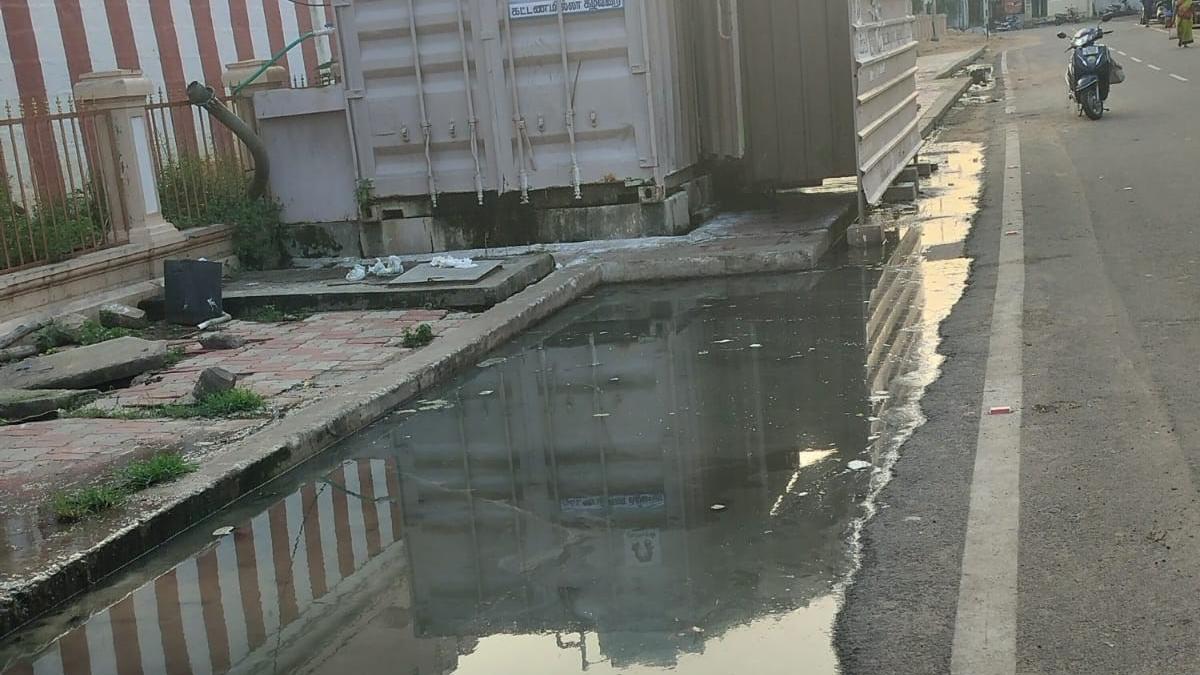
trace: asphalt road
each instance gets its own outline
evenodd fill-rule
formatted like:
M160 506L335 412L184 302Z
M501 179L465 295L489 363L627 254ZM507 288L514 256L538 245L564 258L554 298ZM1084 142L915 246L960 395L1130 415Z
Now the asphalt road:
M1003 203L1006 171L1018 173L1023 189L1015 207L1023 217L1023 259L1014 268L1024 275L1022 338L1018 364L1023 406L1012 444L1019 485L1015 589L990 586L999 607L1012 595L1015 618L997 614L997 623L1014 622L1010 660L1000 643L987 673L1200 673L1200 509L1196 487L1200 458L1200 292L1200 228L1196 228L1196 107L1200 100L1200 49L1180 50L1162 32L1120 20L1107 42L1126 66L1128 81L1114 88L1103 121L1077 117L1065 96L1063 44L1047 29L1023 32L1008 53L1011 114L999 102L954 115L948 137L987 143L987 184L968 249L975 259L969 290L943 327L944 376L925 394L926 423L906 445L882 501L887 506L865 531L863 568L848 595L836 632L844 673L951 673L956 631L967 612L959 605L962 582L991 583L963 566L971 500L988 487L975 468L988 379L1001 243L1013 217ZM1019 160L1005 149L1009 128L1019 135ZM991 564L1007 559L1005 551L991 551Z

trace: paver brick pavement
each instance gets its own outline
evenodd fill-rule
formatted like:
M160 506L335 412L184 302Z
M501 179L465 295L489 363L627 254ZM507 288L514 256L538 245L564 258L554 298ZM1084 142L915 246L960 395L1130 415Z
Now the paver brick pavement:
M239 385L266 397L271 416L281 415L320 398L329 389L351 384L413 351L400 346L403 330L428 322L437 337L457 328L469 315L433 310L408 311L359 311L320 313L301 321L276 324L232 321L221 329L247 339L247 345L235 350L206 351L196 342L181 343L187 355L179 364L138 384L109 393L94 404L106 408L150 406L177 401L191 392L197 378L205 368L219 366L238 374ZM89 419L60 419L0 427L0 512L15 497L33 490L44 494L48 485L58 489L82 476L85 480L133 453L180 448L193 458L270 422L269 416L245 420Z

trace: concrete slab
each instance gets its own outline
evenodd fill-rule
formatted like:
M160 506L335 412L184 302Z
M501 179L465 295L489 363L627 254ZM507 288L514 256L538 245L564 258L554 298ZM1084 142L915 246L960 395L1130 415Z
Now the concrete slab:
M61 409L74 408L99 396L100 392L96 390L34 390L0 389L0 419L11 422L40 417Z
M470 268L452 268L436 267L428 263L422 263L389 282L389 285L440 284L453 283L470 283L477 282L501 268L503 261L495 260L475 261L475 266Z
M554 259L545 253L503 258L499 268L478 282L449 282L433 284L396 285L384 280L355 283L344 281L346 269L292 270L246 274L227 284L223 291L224 308L236 316L245 314L256 308L271 305L283 311L313 310L322 311L419 308L430 307L479 310L494 306L551 273L555 267Z
M78 389L89 388L132 377L147 371L161 368L166 360L168 351L166 342L149 341L134 337L125 337L93 345L76 348L50 355L38 357L0 368L0 382L6 387L16 389Z

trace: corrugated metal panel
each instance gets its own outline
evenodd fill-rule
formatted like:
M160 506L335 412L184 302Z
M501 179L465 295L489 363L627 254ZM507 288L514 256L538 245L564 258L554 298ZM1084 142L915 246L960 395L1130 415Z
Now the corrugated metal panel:
M877 204L888 187L918 151L921 141L919 126L920 114L917 98L917 43L914 39L909 0L851 0L850 18L853 41L855 100L860 188L868 204Z
M694 56L697 72L699 107L700 143L704 156L718 158L742 158L746 149L741 66L740 59L742 36L739 30L738 0L718 0L714 2L700 2L691 7L690 15L694 17Z
M547 0L359 0L338 9L353 130L361 175L373 181L378 197L416 197L427 195L539 190L627 180L658 181L693 164L699 156L693 68L682 32L692 20L683 4L661 0L612 0L556 4Z
M748 140L746 168L750 182L780 187L818 183L824 178L855 174L849 30L844 0L753 0L738 3Z

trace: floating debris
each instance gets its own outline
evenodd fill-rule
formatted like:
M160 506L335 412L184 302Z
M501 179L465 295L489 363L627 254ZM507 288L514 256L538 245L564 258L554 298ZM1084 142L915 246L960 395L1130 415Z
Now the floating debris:
M222 537L230 535L234 532L234 528L231 526L225 526L216 529L212 532L212 536L217 537Z
M872 463L861 460L853 460L847 463L847 468L853 471L861 471L873 467Z
M479 396L484 397L490 396L494 394L494 390L485 390L480 392L479 391Z
M495 357L480 362L476 367L483 368L487 368L504 363L508 360L507 357Z
M595 418L606 418L612 415L610 414L612 413L597 413L592 416Z
M727 506L723 504L719 503L715 503L710 506L710 510L714 512L720 512L726 510Z
M990 408L988 414L991 415L1004 415L1011 414L1014 410L1009 406L997 406Z
M758 343L756 343L749 345L749 348L754 349L759 349L763 347L763 345Z

